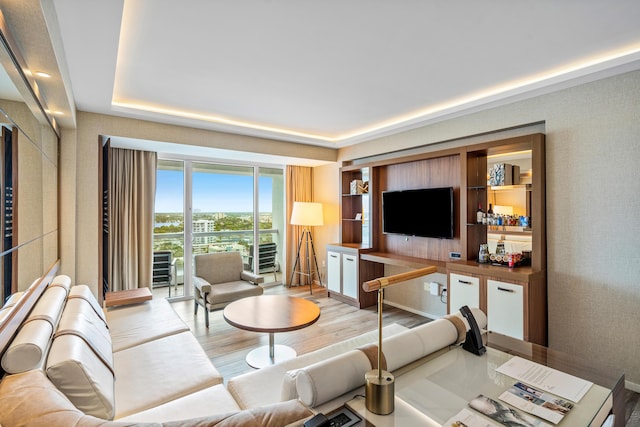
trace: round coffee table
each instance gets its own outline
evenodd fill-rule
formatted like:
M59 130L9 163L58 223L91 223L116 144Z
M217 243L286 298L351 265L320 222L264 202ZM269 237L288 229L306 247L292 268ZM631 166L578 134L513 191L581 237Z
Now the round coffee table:
M223 317L229 324L243 330L269 333L269 345L252 350L246 357L247 362L251 367L259 368L271 365L278 362L296 357L297 353L293 348L283 345L274 345L274 333L291 331L301 329L311 325L319 319L320 313L319 307L315 304L302 298L283 295L261 295L241 299L231 303L224 308Z

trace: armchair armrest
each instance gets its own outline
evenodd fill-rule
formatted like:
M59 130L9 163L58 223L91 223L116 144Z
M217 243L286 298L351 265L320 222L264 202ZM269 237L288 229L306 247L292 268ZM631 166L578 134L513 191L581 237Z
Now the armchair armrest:
M241 272L241 278L244 280L251 282L255 284L259 284L264 282L264 277L254 273L245 270Z
M195 276L193 280L194 285L202 294L211 292L211 285L208 281L203 278L196 276Z

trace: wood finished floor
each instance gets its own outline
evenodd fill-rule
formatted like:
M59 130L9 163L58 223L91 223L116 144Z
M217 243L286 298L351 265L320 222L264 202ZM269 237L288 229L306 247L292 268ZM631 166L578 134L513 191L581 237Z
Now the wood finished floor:
M287 345L295 349L298 355L304 354L364 333L377 329L377 312L375 307L361 310L328 297L326 288L314 286L311 296L308 287L297 287L287 288L281 285L265 288L265 294L284 294L301 297L316 303L320 307L321 313L319 320L309 327L295 331L275 334L275 343ZM193 301L179 301L172 304L177 313L185 320L192 332L225 380L239 374L253 370L245 361L246 354L257 347L268 344L268 334L240 330L226 323L222 315L222 309L210 312L210 328L205 327L203 307L198 307L198 315L193 315ZM383 325L397 323L410 328L429 321L431 319L386 305L383 311Z
M361 310L328 297L326 288L314 286L311 296L308 287L299 287L287 288L281 285L264 288L266 294L286 294L305 298L318 304L321 310L320 319L313 325L304 329L275 335L275 343L288 345L296 350L299 355L307 353L337 342L377 329L377 312L375 307ZM172 304L177 313L181 316L225 380L240 374L254 370L244 361L247 353L257 347L268 344L268 335L240 330L226 323L222 315L222 310L210 311L210 328L205 328L203 308L199 306L198 315L193 315L193 301L179 301ZM429 319L385 304L383 312L383 325L395 323L411 328L431 320ZM640 427L640 394L626 391L626 427ZM166 288L154 289L154 298L166 297L167 292Z

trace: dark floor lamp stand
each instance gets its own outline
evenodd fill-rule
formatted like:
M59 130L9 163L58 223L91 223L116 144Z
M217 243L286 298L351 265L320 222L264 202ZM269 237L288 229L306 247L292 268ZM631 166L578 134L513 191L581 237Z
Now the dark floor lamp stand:
M296 258L293 268L291 279L289 282L291 285L296 274L308 277L310 292L312 295L312 285L313 281L312 279L313 275L316 275L322 287L322 284L314 245L311 233L309 229L305 228L303 231L299 241ZM303 243L304 240L306 251L306 263L307 273L301 271L303 265L300 259L300 254ZM315 267L314 271L311 270L310 253L312 253ZM299 265L300 270L297 269Z

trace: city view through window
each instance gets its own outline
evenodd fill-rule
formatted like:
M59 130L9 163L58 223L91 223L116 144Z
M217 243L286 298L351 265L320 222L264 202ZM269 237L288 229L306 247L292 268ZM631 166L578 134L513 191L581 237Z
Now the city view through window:
M254 220L254 167L219 165L193 162L189 166L192 178L185 183L186 162L173 160L159 160L157 170L154 235L153 245L154 253L154 287L171 286L179 287L185 283L185 274L192 270L185 267L185 245L190 245L191 257L205 253L231 251L238 251L242 254L246 269L253 270ZM258 233L259 243L275 243L281 249L284 228L283 169L256 168L258 193ZM156 278L156 254L165 254L170 251L170 281ZM185 191L189 191L191 205L186 211L193 214L185 216ZM184 289L176 289L174 295L169 291L169 296L184 296ZM190 222L191 233L186 233L185 220Z

